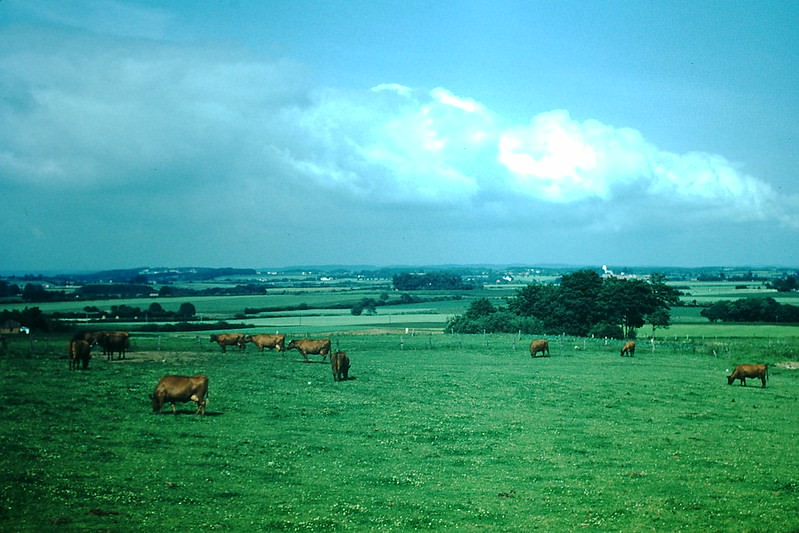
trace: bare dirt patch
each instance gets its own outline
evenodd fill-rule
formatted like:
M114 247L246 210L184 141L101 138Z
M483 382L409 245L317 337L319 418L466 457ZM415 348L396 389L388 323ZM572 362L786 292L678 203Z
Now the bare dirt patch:
M137 351L127 353L124 359L114 359L106 362L117 364L157 362L186 362L199 360L207 358L208 354L200 352L178 351Z
M781 363L776 363L778 364L774 365L780 368L791 370L799 370L799 362L785 362Z

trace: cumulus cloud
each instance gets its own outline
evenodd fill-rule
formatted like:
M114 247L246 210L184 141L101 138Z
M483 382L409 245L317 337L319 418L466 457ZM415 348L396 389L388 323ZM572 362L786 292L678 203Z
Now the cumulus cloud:
M721 155L698 152L675 154L654 146L638 130L574 118L565 110L546 110L521 125L501 116L477 100L442 87L414 88L396 83L384 83L358 91L314 87L310 76L301 66L286 60L267 61L242 50L179 45L140 39L63 34L57 37L19 31L0 37L0 84L7 95L0 104L0 184L104 188L157 183L159 187L194 189L198 183L271 184L286 180L376 203L482 207L510 202L535 205L602 205L623 199L677 207L712 208L721 216L797 223L771 185L750 175Z

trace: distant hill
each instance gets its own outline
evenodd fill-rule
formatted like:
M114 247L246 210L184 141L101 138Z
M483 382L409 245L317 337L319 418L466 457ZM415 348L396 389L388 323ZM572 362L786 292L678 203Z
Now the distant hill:
M91 273L66 275L62 277L81 283L98 283L142 281L153 283L164 283L180 281L184 282L191 281L204 281L224 277L247 276L254 276L258 274L255 269L231 268L186 267L174 268L161 267L157 268L151 267L108 270Z

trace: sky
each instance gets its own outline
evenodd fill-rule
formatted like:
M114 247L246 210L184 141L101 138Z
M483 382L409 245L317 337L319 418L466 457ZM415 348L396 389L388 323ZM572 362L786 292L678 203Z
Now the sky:
M560 1L304 0L236 1L1 0L0 19L0 272L88 271L145 266L273 267L315 265L555 264L637 266L799 266L799 3L792 1Z

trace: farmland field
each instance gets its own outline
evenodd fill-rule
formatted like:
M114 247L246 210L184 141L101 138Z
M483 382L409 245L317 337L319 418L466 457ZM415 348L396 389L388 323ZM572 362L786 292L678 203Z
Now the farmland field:
M651 351L645 341L634 358L620 358L616 341L551 337L552 357L530 359L526 339L503 335L361 334L332 332L333 344L348 352L352 360L351 380L334 384L328 364L303 362L298 353L221 352L205 335L134 335L132 351L126 361L106 361L96 354L88 371L67 371L64 336L14 340L0 362L2 469L0 473L0 531L207 531L404 531L408 530L577 531L795 531L799 529L799 372L775 365L797 355L799 339L789 328L778 337L675 338L671 331ZM148 398L160 375L202 373L210 377L210 398L206 417L195 416L190 404L179 405L178 415L152 413ZM769 386L728 386L725 375L735 362L771 362Z

